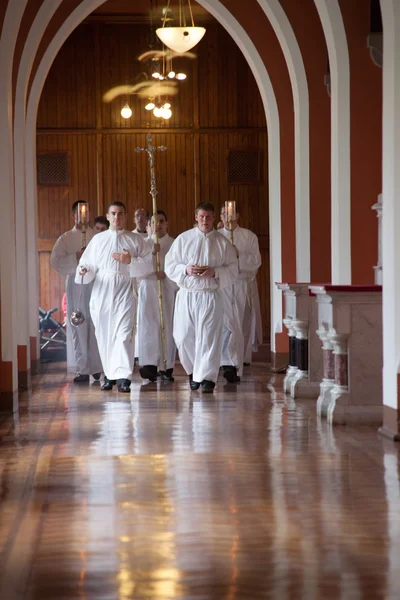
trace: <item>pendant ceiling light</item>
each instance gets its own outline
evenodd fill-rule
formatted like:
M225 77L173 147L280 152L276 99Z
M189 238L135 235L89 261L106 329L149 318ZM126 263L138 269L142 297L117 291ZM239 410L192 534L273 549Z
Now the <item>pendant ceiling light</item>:
M170 0L168 0L168 4L165 10L162 28L156 29L156 34L167 47L178 53L183 53L193 48L202 38L206 31L204 27L195 27L190 0L187 0L188 4L188 9L190 17L191 26L186 26L186 20L185 11L183 7L183 0L178 0L179 4L179 27L165 26L166 24Z

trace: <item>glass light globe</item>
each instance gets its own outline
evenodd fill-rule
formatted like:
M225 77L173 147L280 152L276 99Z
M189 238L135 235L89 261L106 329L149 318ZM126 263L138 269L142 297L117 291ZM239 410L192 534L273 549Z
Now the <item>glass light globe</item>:
M185 52L191 49L201 40L205 33L205 28L201 27L164 27L156 29L156 34L167 47L179 53Z
M170 108L164 108L163 111L162 117L167 120L172 117L172 112Z
M168 73L168 78L173 79L175 78L175 74L176 75L174 71L173 70Z
M130 118L132 114L132 111L129 106L127 102L126 105L122 108L121 112L121 116L126 119Z
M160 73L156 72L153 72L152 75L153 78L158 79L160 78Z
M145 107L145 109L149 111L154 109L155 107L155 106L154 102L149 102Z
M160 108L156 106L153 111L154 116L159 117L161 117L163 113L163 110Z
M182 80L186 79L187 75L184 73L178 73L176 76L176 77L178 80Z
M160 75L159 78L160 81L164 80L164 76L162 75Z
M168 109L171 108L171 104L169 102L165 102L167 103L164 103L163 107L164 109Z

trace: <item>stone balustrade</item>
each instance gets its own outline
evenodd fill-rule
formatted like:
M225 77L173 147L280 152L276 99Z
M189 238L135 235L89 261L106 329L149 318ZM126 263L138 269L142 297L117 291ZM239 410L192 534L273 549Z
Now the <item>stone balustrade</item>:
M317 307L314 298L310 296L309 283L276 283L278 289L282 290L284 299L284 317L283 322L288 331L289 339L289 365L283 383L283 389L285 393L290 393L293 398L317 398L323 371L322 359L319 339L317 335Z
M382 285L363 286L310 285L310 291L314 295L318 312L318 323L317 334L322 343L323 373L317 405L318 415L327 418L329 422L337 424L378 424L382 422Z

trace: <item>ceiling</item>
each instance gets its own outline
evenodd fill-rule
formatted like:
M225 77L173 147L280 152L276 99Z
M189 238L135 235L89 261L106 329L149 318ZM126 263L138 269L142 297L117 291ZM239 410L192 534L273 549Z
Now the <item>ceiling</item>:
M92 13L94 15L103 16L107 15L115 17L118 16L125 16L140 17L142 21L146 16L150 22L151 8L154 22L162 18L162 10L167 4L167 0L108 0ZM196 24L203 23L214 19L202 6L200 6L195 0L191 0L191 5L194 19ZM178 19L178 0L170 0L170 7L175 13ZM189 16L187 0L183 0L183 4L186 16Z

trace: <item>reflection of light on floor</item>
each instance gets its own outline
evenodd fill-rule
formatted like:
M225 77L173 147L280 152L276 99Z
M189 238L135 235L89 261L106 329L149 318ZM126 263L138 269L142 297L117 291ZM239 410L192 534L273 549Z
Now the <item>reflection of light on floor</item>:
M149 486L145 493L138 485L136 497L131 500L125 499L118 502L119 527L125 530L124 534L119 536L118 561L118 600L131 600L133 596L155 600L167 600L179 597L180 571L175 568L176 560L176 525L174 517L174 508L166 482L168 477L168 461L166 455L156 454L148 457L151 466L146 479ZM119 456L118 461L126 471L126 476L130 477L137 472L137 466L143 461L127 456ZM127 486L123 483L118 485L118 492L127 493ZM143 557L137 557L138 547L142 551ZM152 526L146 527L149 518ZM151 557L148 562L146 556Z

